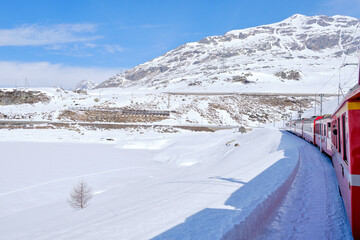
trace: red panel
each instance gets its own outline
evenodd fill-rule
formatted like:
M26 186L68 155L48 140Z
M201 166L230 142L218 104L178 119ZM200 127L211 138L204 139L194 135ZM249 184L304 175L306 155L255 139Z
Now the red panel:
M339 160L342 161L340 154L336 151L334 151L333 154L333 162L336 174L338 181L339 186L341 191L347 215L349 219L349 222L351 222L351 191L350 191L348 183L349 183L345 175L343 177L342 172L342 168L340 162L339 164ZM345 163L342 163L343 167L345 167L344 164Z
M349 110L348 113L349 126L350 152L350 173L353 174L360 174L360 110Z
M352 212L351 217L352 215L351 223L352 227L352 231L354 239L360 239L360 196L360 187L351 186L352 197L351 200L353 204L352 205Z
M314 125L313 126L313 130L314 136L312 137L313 141L312 141L314 145L320 145L318 144L317 144L315 136L315 127L316 121L317 121L323 118L323 116L319 116L316 118L315 119L313 123Z

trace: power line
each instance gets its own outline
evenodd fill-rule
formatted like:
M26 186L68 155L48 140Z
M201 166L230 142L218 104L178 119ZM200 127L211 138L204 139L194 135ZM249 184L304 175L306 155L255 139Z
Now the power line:
M350 42L352 42L354 39L356 34L359 27L360 20L357 24L354 32ZM344 64L346 60L347 56L346 53L343 61L341 65L345 65ZM359 47L358 45L357 50Z
M338 68L338 70L325 82L326 83L322 85L316 93L316 94L320 92L320 89L321 91L324 87L326 85L331 81L340 70L340 68Z
M357 72L358 68L355 68L354 70L348 79L344 84L344 86L345 88L350 81L355 72Z
M335 73L324 83L316 93L316 94L320 92L335 76L339 71L339 82L340 82L340 70L345 64L345 63L347 56L344 51L344 49L342 49L345 55L341 65ZM352 42L354 39L360 24L360 22L359 20L356 26L355 30L352 36L351 41L348 42ZM338 93L340 90L340 83L339 83L338 89ZM359 48L359 44L357 47L357 51ZM335 92L335 89L334 90Z

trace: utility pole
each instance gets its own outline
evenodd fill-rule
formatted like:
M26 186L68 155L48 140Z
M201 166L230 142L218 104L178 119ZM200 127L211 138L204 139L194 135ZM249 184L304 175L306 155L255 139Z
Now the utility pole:
M340 102L340 100L339 102L340 96L340 77L339 79L338 92L338 106Z
M26 77L25 79L25 85L24 83L25 86L23 87L27 88L28 87L29 88L30 87L28 82Z
M316 94L315 94L314 107L314 116L316 116Z
M273 127L275 127L275 114L273 114Z
M320 116L324 115L323 114L322 111L323 113L323 108L322 104L323 102L323 98L324 94L320 94Z
M360 64L356 63L346 63L342 65L339 70L339 78L338 93L338 106L340 102L339 98L340 100L340 89L342 93L341 87L341 83L340 70L341 68L352 65L353 66L357 66Z
M168 94L168 105L167 107L169 110L170 106L170 94Z
M301 119L302 112L301 107L301 103L300 101L299 106L300 108L298 112L298 118Z
M225 51L225 41L224 44L222 46L222 52L221 56L222 68L223 72L225 69L225 57L224 59Z

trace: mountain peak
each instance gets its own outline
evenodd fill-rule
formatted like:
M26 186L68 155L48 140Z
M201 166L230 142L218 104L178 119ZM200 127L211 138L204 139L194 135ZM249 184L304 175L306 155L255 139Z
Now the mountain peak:
M219 85L223 88L239 91L257 90L266 83L280 81L297 80L298 84L306 82L310 84L315 76L320 79L324 79L328 72L332 71L336 63L341 64L341 58L346 55L349 59L356 58L356 51L360 42L360 31L356 31L360 19L343 16L308 16L296 14L280 22L244 29L230 31L221 36L212 36L204 38L197 42L188 43L168 52L161 56L119 74L102 83L97 87L122 87L139 86L151 88L172 89L182 90L190 88L194 90L212 89L217 90Z
M73 89L74 90L89 90L96 87L97 85L96 83L85 79L83 80L82 80L78 83L76 85Z

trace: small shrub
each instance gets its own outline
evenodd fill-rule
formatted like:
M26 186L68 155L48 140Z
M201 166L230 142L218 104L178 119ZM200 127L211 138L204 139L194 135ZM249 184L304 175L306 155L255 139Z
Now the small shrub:
M92 190L83 179L77 184L79 185L75 186L73 190L70 194L70 198L68 201L69 205L75 209L82 209L88 206L88 203L89 201L92 197Z

